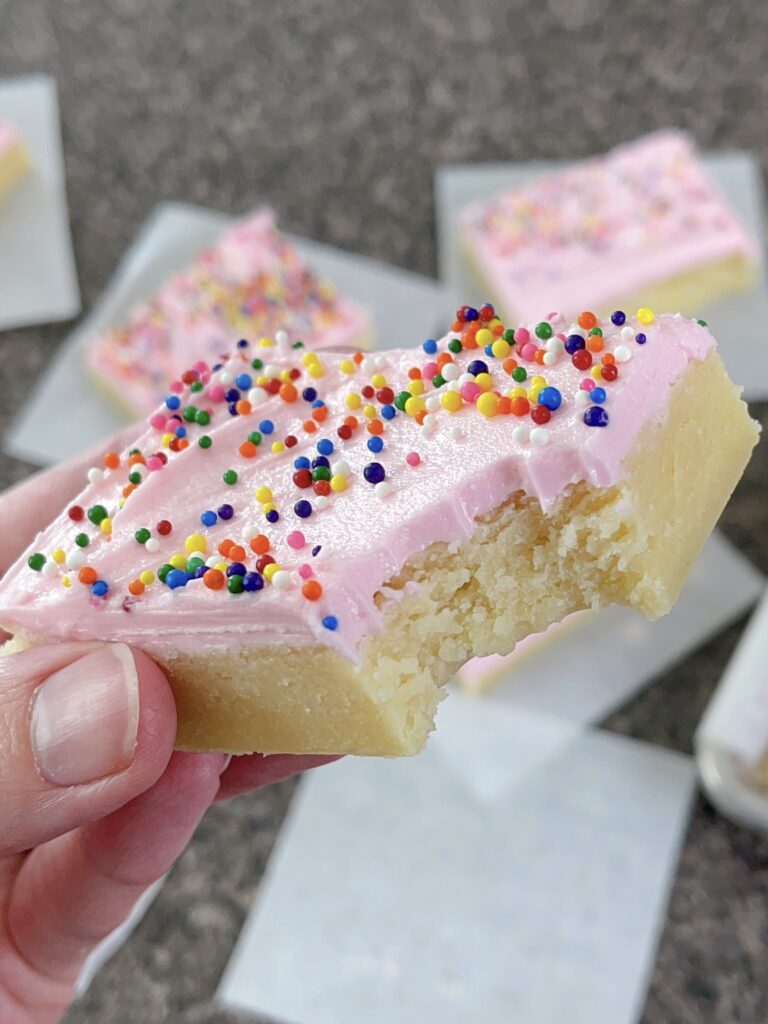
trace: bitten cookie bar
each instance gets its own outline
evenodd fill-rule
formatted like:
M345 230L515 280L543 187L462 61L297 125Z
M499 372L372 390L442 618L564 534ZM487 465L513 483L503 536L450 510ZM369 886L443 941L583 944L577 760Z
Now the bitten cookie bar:
M714 187L690 138L681 132L667 131L649 135L594 159L542 177L531 184L470 205L461 214L460 224L464 255L481 289L495 301L502 315L512 321L538 319L554 308L574 317L584 306L606 314L615 308L636 309L640 304L691 314L711 300L752 285L760 259L757 244Z
M124 641L149 651L169 673L179 709L178 745L191 749L405 755L423 747L444 684L469 657L509 652L516 642L579 610L619 602L654 618L668 611L747 461L758 434L702 323L641 308L634 317L617 310L605 321L583 312L574 323L557 314L527 327L507 330L488 306L460 309L448 335L414 348L350 356L241 342L232 357L211 367L199 362L174 385L134 446L90 470L86 487L0 582L0 623L16 635L16 645L72 638Z
M7 122L0 120L0 204L4 201L30 168L30 162L26 148L18 132L14 126Z
M133 310L126 323L93 338L85 356L90 374L118 405L139 416L155 408L171 378L185 370L196 357L215 362L239 335L256 339L284 331L291 342L300 340L311 347L368 347L373 329L367 312L338 293L331 283L318 279L292 244L278 231L274 212L266 208L228 228L215 246L202 253L189 269L172 277L160 291Z

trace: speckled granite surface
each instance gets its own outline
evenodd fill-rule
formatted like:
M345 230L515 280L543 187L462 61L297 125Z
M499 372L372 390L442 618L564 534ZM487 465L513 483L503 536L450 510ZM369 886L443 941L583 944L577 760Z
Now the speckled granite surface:
M274 203L290 230L427 273L435 272L432 173L440 162L586 155L658 125L677 124L692 130L702 145L751 147L768 167L766 44L768 40L768 5L751 0L718 5L701 0L650 0L630 6L604 0L457 0L375 3L155 0L0 0L0 75L47 69L58 78L75 249L86 307L98 295L140 223L160 198L186 199L239 213L260 196ZM290 784L211 811L146 920L67 1019L68 1024L228 1024L236 1019L212 1007L210 998L251 900L289 800ZM642 1024L764 1024L768 1017L768 842L729 825L699 803L689 829ZM717 638L607 723L612 729L688 751L694 725L739 635L740 625ZM768 489L768 444L763 443L723 520L725 532L768 572L768 538L764 526ZM7 423L65 328L55 327L3 334L1 428ZM23 477L29 467L0 457L0 485Z

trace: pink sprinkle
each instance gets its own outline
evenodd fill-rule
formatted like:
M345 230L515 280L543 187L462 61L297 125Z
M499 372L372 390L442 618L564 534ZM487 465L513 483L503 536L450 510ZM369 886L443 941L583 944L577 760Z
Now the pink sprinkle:
M438 372L438 366L436 362L432 361L426 364L423 368L423 376L430 379L435 376Z
M169 418L164 422L164 430L173 434L179 425L179 419Z
M565 333L561 331L561 332L556 332L555 337L561 341L564 342L566 341L566 337Z
M586 377L581 380L580 385L580 390L590 391L594 388L595 382L592 378Z
M411 452L406 455L406 460L407 464L413 467L418 466L421 460L420 455L416 452Z
M211 401L216 403L224 401L225 393L223 386L219 385L213 385L208 392L208 396Z
M164 414L160 412L156 412L149 418L149 423L154 429L161 430L164 428L166 420Z
M206 373L209 369L208 365L205 361L199 360L193 365L193 369L202 375Z
M467 382L460 387L460 394L463 400L470 403L474 401L481 392L481 388L473 382Z
M163 461L157 456L152 456L147 459L146 465L148 470L152 472L157 471L162 469L164 465Z
M518 327L514 332L514 340L519 345L523 345L529 341L530 335L529 330L523 327Z
M305 563L299 567L298 572L301 578L306 580L313 576L313 571L310 565Z
M537 350L537 346L531 342L524 344L520 350L521 357L530 361L534 360L535 354Z
M171 392L176 393L182 393L184 385L180 380L176 380L171 383L170 388Z
M306 545L306 541L304 534L300 531L293 531L288 534L286 539L289 546L297 551Z

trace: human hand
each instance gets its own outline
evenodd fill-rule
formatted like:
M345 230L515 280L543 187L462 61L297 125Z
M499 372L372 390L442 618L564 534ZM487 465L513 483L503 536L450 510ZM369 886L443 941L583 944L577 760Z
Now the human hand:
M181 853L210 802L265 785L327 761L328 757L262 756L227 758L221 754L174 753L176 714L171 689L160 668L145 654L121 644L63 643L0 657L0 1020L5 1024L55 1024L69 1004L84 960L92 948L127 916L142 891L162 875ZM4 570L83 482L85 469L97 460L94 452L38 475L0 497L0 573Z

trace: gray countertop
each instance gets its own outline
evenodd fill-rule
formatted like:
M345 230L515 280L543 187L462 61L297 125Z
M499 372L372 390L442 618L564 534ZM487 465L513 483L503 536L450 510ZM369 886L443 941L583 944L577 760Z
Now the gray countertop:
M253 0L0 0L0 75L46 70L58 78L72 229L85 307L95 300L142 220L160 199L185 199L237 214L262 197L273 204L291 231L429 274L436 271L432 179L435 167L444 162L582 156L662 125L689 128L704 147L750 147L768 167L768 66L768 7L765 3L647 0L633 8L603 0L465 0L340 4L303 0L282 4ZM67 1019L69 1024L210 1023L236 1020L211 1006L212 993L246 913L291 796L290 783L211 811L144 922ZM644 1024L764 1024L768 1017L768 841L729 824L699 801L687 835L643 1018ZM606 723L608 728L689 752L693 729L743 627L743 622L709 643ZM764 528L768 484L768 445L764 440L723 519L723 529L764 571L768 571L768 536ZM2 334L3 429L67 328L58 326ZM22 478L30 467L0 456L0 486Z

